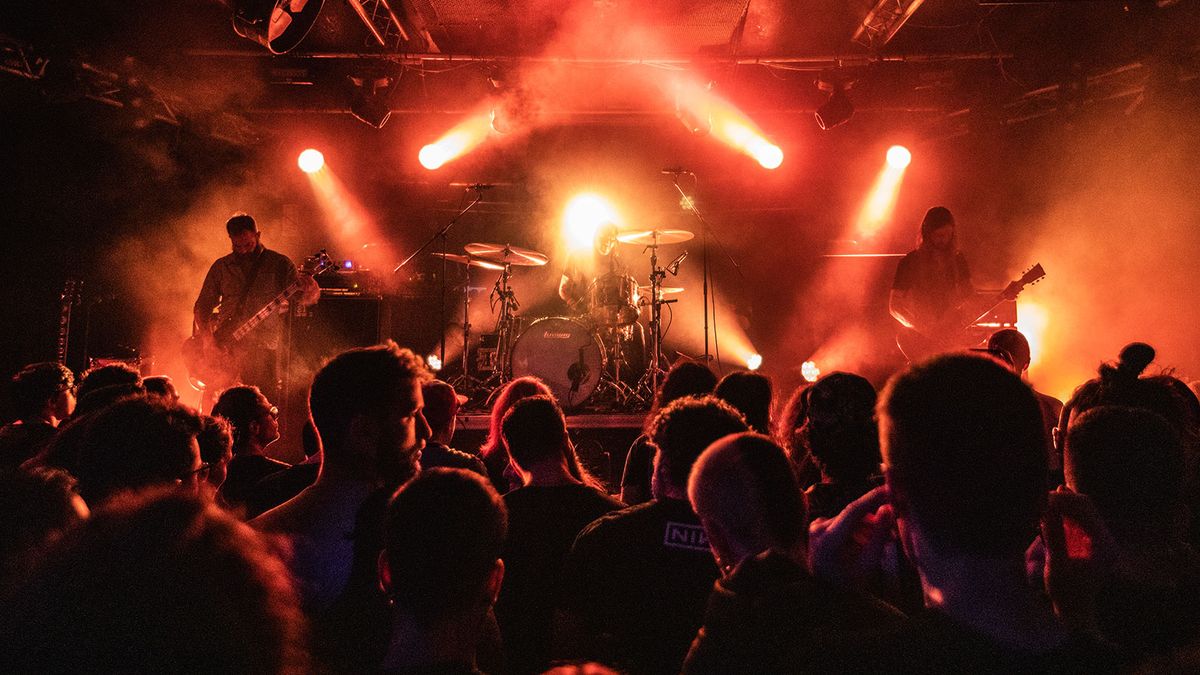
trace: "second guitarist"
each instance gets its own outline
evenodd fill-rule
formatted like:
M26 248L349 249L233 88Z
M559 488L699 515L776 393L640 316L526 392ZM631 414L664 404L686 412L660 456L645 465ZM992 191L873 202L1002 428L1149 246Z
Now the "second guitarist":
M194 307L194 332L215 332L218 342L222 337L222 330L238 325L299 278L305 287L299 301L304 305L314 304L320 298L320 289L311 277L302 278L291 260L281 253L265 248L261 242L261 234L252 216L237 213L226 222L226 230L231 242L232 252L216 260L208 270ZM236 363L225 364L224 382L206 382L205 399L220 390L237 382L257 386L264 392L275 393L275 400L281 400L278 352L283 342L284 324L281 316L275 315L262 322L253 332L240 341Z
M936 205L927 211L921 225L918 248L908 253L899 263L889 299L889 312L903 326L933 339L962 326L953 324L959 320L957 309L975 293L967 261L957 247L956 224L954 217L946 207Z

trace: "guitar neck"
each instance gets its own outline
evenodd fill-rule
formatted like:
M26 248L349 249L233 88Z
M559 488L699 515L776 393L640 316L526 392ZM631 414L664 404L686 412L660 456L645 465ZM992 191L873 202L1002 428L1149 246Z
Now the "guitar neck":
M230 336L233 341L239 341L256 328L264 321L273 314L285 303L298 293L301 287L299 279L290 285L272 300L252 316L245 320Z

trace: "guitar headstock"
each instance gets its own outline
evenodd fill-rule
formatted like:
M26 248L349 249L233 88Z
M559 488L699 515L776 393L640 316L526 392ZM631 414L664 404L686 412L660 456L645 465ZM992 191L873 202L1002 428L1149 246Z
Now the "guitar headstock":
M64 283L63 289L60 296L61 303L65 305L74 305L80 303L83 284L83 280L73 277L68 277Z
M1039 262L1025 271L1017 282L1023 287L1034 284L1042 280L1046 274L1044 269Z

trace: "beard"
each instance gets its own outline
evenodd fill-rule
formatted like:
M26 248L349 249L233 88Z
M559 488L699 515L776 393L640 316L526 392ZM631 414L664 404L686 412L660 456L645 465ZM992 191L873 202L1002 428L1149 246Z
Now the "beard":
M415 444L411 447L406 447L395 438L384 438L376 450L377 466L377 474L383 482L385 486L391 489L397 488L416 476L419 471L418 459L420 450L420 443Z

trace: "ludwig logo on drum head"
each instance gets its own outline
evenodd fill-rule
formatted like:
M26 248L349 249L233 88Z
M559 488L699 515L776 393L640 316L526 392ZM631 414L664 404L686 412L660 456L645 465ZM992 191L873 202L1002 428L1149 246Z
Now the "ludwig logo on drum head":
M567 332L556 332L548 330L543 333L543 337L549 339L570 339L574 334Z

